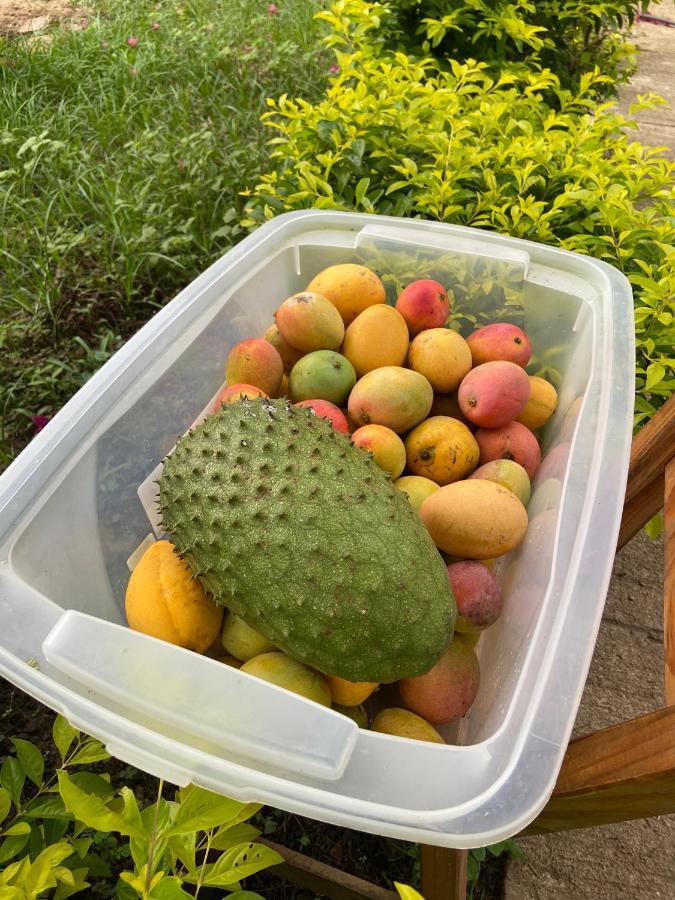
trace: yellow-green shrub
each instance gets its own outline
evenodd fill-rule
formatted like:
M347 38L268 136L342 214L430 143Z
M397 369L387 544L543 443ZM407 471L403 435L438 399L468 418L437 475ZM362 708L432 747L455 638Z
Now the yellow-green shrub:
M383 5L362 0L338 0L322 16L331 26L326 42L334 48L340 71L322 100L316 103L282 97L270 103L267 123L277 132L273 141L276 166L251 190L245 223L250 226L285 210L308 208L351 209L461 223L560 246L606 260L626 273L634 288L637 339L636 425L648 418L675 389L673 341L673 296L675 292L675 166L633 138L634 122L595 100L595 88L611 80L596 70L582 75L575 90L564 88L549 70L491 75L485 62L449 60L447 70L432 58L416 59L401 52L390 53L377 38ZM642 104L658 102L650 96Z

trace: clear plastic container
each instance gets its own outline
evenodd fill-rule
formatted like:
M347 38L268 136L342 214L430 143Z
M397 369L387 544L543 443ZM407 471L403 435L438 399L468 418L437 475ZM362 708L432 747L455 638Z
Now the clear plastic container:
M59 413L0 478L0 671L11 681L105 743L113 755L176 784L195 783L242 800L259 801L328 822L408 840L465 848L489 844L518 832L537 815L551 793L575 717L603 609L621 513L630 444L633 401L633 315L630 285L616 269L594 259L473 229L420 221L310 210L283 215L261 227L203 273L126 344ZM559 386L560 406L543 434L544 461L534 483L530 526L524 545L502 563L505 613L479 642L482 678L478 699L458 728L446 730L447 745L429 744L363 731L346 717L219 663L124 628L123 602L130 558L153 531L139 488L220 387L227 350L241 339L263 333L281 299L304 287L324 266L349 261L365 262L385 278L392 298L398 284L416 277L434 277L452 288L457 310L482 322L520 316L536 351L528 372L544 371Z

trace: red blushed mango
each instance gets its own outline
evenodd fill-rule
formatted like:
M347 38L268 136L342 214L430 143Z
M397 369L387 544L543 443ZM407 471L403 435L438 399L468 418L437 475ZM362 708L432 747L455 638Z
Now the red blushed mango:
M399 296L396 302L396 308L405 320L412 338L423 330L442 327L448 318L450 308L450 302L445 288L439 282L429 279L422 279L413 282L406 287Z
M480 677L478 660L472 647L459 634L455 634L452 644L434 667L424 675L402 680L399 684L400 693L404 702L409 709L433 725L446 724L465 715L475 699L478 692Z
M305 291L296 294L284 301L275 313L275 321L281 335L287 343L302 353L308 353L320 350L338 350L343 341L345 330L341 315L335 306L320 293Z
M349 424L345 415L336 405L325 400L319 399L307 399L294 404L299 407L312 409L317 416L327 419L331 424L334 430L343 433L349 433Z
M473 369L463 378L458 391L458 400L464 416L481 428L500 428L516 418L523 410L529 397L530 389L530 382L524 370L515 364L507 361L496 361L483 364Z
M404 443L398 435L389 428L376 424L368 424L356 430L352 436L353 445L372 454L374 462L382 469L390 474L393 480L399 478L406 464L406 451Z
M520 423L514 421L500 428L488 429L481 428L477 431L475 437L480 449L479 465L483 465L493 460L500 459L514 460L524 468L531 480L533 478L541 462L541 451L536 438L530 430Z
M507 360L524 368L527 364L531 356L531 343L527 335L517 326L507 323L494 323L477 330L466 339L471 350L474 366L497 360Z
M238 402L245 399L268 398L268 395L261 389L252 385L240 383L227 386L219 394L214 403L213 412L217 411L224 405Z
M255 338L242 341L233 347L227 358L225 372L228 385L244 383L257 387L263 391L269 396L274 396L279 390L284 372L283 362L279 353L265 338Z
M480 561L464 560L448 565L448 575L456 602L458 615L455 627L457 631L473 633L483 630L493 624L501 614L503 602L501 588L493 573Z

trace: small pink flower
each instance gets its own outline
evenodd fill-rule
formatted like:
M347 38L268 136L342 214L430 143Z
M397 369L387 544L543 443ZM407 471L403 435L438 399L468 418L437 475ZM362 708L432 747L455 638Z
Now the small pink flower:
M130 36L127 40L127 45L130 47L136 47L138 44L138 40L135 36Z
M130 74L133 76L138 76L139 72L139 69L135 67L131 67L130 70Z
M156 21L151 24L151 28L152 30L156 30L160 28L160 23Z
M50 416L40 415L34 415L32 418L32 423L34 424L37 434L48 424L50 420Z
M272 16L278 15L279 11L278 7L274 3L270 3L268 6L268 14Z
M107 49L109 46L109 42L104 40L100 42L100 47L103 49Z
M340 73L340 68L337 64L333 64L329 69L329 73L332 75L336 75Z

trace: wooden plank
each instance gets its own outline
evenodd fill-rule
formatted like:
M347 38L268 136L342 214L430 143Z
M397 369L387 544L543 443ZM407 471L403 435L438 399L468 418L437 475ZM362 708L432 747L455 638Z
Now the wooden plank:
M675 398L671 398L641 430L633 440L624 508L617 548L623 547L663 506L664 488L664 473L666 465L675 453Z
M272 875L277 875L293 883L335 900L392 900L399 897L397 893L381 887L358 877L264 838L260 837L255 840L272 848L284 858L284 863L274 867L269 870Z
M664 814L675 813L675 706L671 706L578 739L570 743L553 795L541 814L523 833L532 834L579 828Z
M451 849L425 845L421 845L421 882L422 894L426 900L465 900L467 889L467 869L468 851Z
M665 476L664 511L665 524L664 535L664 681L666 705L670 706L675 705L675 456L667 464Z

